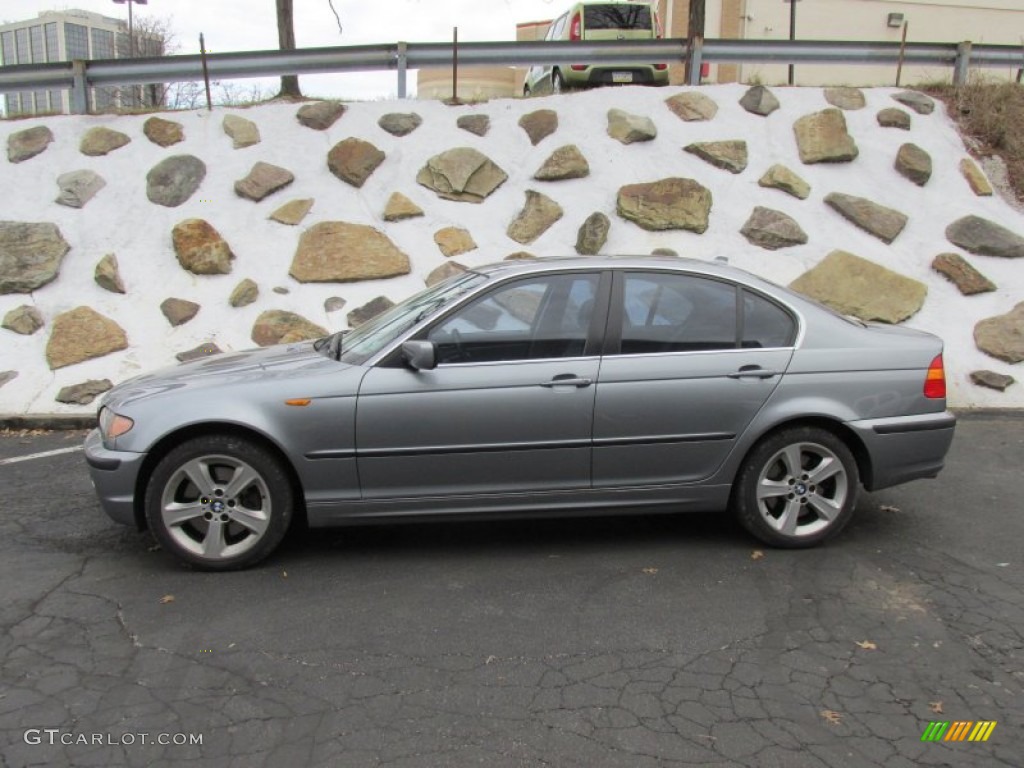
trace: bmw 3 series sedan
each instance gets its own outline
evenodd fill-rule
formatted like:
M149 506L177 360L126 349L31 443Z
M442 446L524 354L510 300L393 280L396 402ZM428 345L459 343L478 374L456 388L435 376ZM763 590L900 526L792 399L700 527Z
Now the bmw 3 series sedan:
M746 272L719 263L651 257L509 261L464 272L409 299L354 330L310 341L209 357L125 381L105 395L99 410L99 427L86 438L86 459L103 508L115 521L149 529L163 548L199 569L224 570L250 566L270 554L297 520L314 527L380 521L728 510L759 540L778 547L811 547L836 535L851 519L861 486L871 491L938 474L954 434L955 417L946 411L942 341L908 328L863 324Z

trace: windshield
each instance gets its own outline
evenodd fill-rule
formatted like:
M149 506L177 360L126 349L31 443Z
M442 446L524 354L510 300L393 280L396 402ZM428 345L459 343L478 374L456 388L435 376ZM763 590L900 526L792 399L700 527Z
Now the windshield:
M358 365L363 363L390 343L397 337L434 312L487 280L488 276L468 270L409 298L344 335L340 357L342 362ZM331 345L320 345L317 349L328 348Z

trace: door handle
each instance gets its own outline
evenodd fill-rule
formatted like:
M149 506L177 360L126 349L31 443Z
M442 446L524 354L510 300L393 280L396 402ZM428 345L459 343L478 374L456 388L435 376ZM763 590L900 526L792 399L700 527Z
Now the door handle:
M727 374L727 378L736 379L754 378L761 379L768 379L781 374L777 372L754 365L747 365L741 367L735 372Z
M589 386L594 382L589 378L578 377L573 374L561 374L556 376L551 380L546 382L542 382L540 386L548 388L567 386L573 386L577 388L583 388Z

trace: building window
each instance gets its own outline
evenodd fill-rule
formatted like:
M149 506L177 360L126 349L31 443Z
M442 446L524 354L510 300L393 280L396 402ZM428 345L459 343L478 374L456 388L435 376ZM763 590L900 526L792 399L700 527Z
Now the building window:
M2 51L2 59L3 65L12 65L17 63L15 47L14 33L10 31L4 32L0 36L0 51Z
M53 62L61 60L58 41L57 23L47 23L45 26L45 41L46 45L47 61Z
M26 64L31 63L31 56L29 42L28 28L20 28L15 31L17 51L17 60L19 64Z
M31 54L33 63L43 63L47 61L43 42L43 28L39 25L30 27Z
M88 30L85 26L69 23L65 23L65 35L67 55L69 60L84 59L89 59L89 51Z
M60 113L64 111L63 98L63 92L59 90L52 90L49 92L50 106L51 110L55 112Z
M97 59L105 59L114 58L114 36L113 32L96 28L91 28L92 52L92 58Z

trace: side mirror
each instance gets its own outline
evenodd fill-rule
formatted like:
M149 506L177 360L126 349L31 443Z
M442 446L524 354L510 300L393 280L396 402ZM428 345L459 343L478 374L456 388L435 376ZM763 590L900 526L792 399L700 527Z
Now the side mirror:
M434 342L417 340L404 342L401 347L403 359L408 366L417 371L434 369L437 364Z

